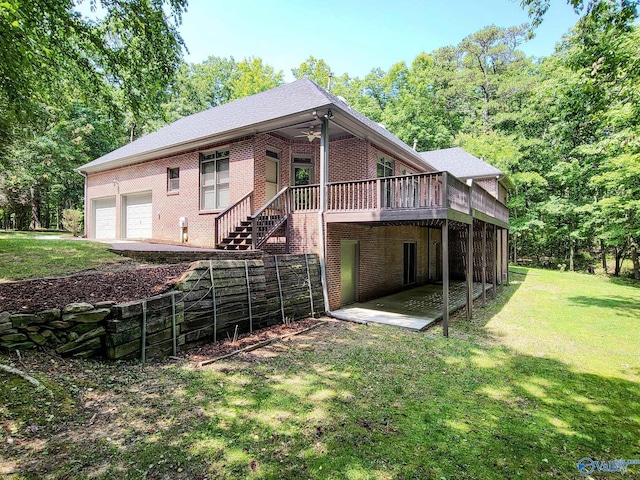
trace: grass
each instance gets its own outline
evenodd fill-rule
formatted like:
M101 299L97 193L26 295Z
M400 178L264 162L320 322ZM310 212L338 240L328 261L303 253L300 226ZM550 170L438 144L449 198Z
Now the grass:
M506 288L498 300L485 309L477 308L473 322L457 316L445 340L439 327L419 334L384 326L331 323L303 337L202 369L171 363L145 366L59 359L35 354L24 357L22 367L45 382L55 393L53 402L19 379L0 373L1 415L0 474L16 470L16 478L342 478L350 479L459 478L582 478L575 465L579 459L640 459L640 351L639 322L640 289L588 275L520 269L522 282ZM640 466L630 465L626 476L640 475Z
M70 235L62 237L60 233L0 231L0 281L57 276L75 273L81 271L96 268L107 263L115 263L123 261L122 257L108 251L109 245L100 243L74 239Z

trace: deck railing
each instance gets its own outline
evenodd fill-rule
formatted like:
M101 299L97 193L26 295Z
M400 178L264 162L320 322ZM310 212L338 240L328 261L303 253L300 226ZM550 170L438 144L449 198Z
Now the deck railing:
M254 249L259 249L264 242L282 225L292 211L291 192L290 187L284 187L266 204L252 216L252 236Z
M443 173L427 173L429 174L408 175L347 182L337 182L328 184L327 204L327 210L334 212L350 212L362 210L433 208L444 207L443 196Z
M327 212L332 213L356 213L360 211L426 209L450 209L466 214L471 214L473 209L506 224L509 220L509 209L481 186L473 182L471 187L446 172L428 173L343 182L335 182L327 185ZM264 206L252 216L253 200L253 193L248 194L238 202L219 214L215 220L216 244L220 243L226 235L248 218L252 220L252 248L259 248L284 222L291 213L318 211L320 207L320 195L319 185L304 185L284 188Z
M391 209L395 210L448 208L466 214L471 214L474 209L508 224L509 214L508 208L475 182L471 187L447 172L436 172L344 182L336 182L328 184L327 203L327 212L343 213Z
M501 202L478 184L473 183L471 191L472 199L472 208L486 215L499 220L507 224L509 220L509 208Z
M470 203L469 186L446 172L444 174L447 195L448 207L454 210L464 213L470 213L471 204Z
M215 217L214 230L215 245L217 245L223 241L226 236L238 226L240 226L242 221L246 221L253 214L253 192L250 192L237 202L235 204L231 205L221 212Z
M290 196L292 204L291 207L293 212L316 211L319 209L319 185L306 185L304 186L296 186L290 187L291 192Z

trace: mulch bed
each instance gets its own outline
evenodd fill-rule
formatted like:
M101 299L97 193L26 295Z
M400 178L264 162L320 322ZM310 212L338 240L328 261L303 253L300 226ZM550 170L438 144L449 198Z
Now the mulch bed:
M30 280L0 284L0 312L7 311L14 313L30 313L53 308L61 308L70 303L85 302L92 304L103 301L112 301L120 303L145 298L160 294L170 290L179 278L189 267L188 263L151 267L139 267L121 271L103 272L77 275L63 278Z
M234 343L229 339L215 343L210 343L199 347L195 347L183 352L179 352L179 356L191 362L196 363L220 357L265 340L273 339L287 334L299 332L321 322L322 321L314 318L308 318L291 322L290 321L289 325L279 324L257 330L252 333L246 333L238 336L238 340Z

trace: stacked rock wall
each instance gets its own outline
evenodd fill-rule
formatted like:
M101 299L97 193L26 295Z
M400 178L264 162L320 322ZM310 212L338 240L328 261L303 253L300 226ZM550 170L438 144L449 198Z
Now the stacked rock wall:
M86 303L73 303L61 309L52 309L30 314L18 314L0 313L0 348L8 351L29 349L39 346L55 349L58 354L81 357L102 356L112 359L144 359L170 355L194 345L215 341L289 320L293 320L324 313L319 261L316 255L283 255L264 259L232 260L210 260L194 262L176 285L177 290L153 297L125 303L104 302L93 305Z

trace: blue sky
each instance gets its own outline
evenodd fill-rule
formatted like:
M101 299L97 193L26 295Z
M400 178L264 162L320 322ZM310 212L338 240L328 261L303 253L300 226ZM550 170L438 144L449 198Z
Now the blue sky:
M520 8L519 0L367 0L190 0L180 31L190 51L185 60L198 63L211 55L227 57L232 56L237 60L252 56L260 57L277 70L282 70L287 81L292 80L291 70L311 55L325 60L337 76L346 73L352 76L364 77L372 68L379 67L385 70L398 61L411 62L419 52L429 52L440 47L457 44L466 36L492 24L502 27L519 25L528 21L526 13ZM555 45L576 22L578 17L564 0L552 0L551 7L537 33L536 38L522 45L521 49L530 56L545 56L553 53Z

